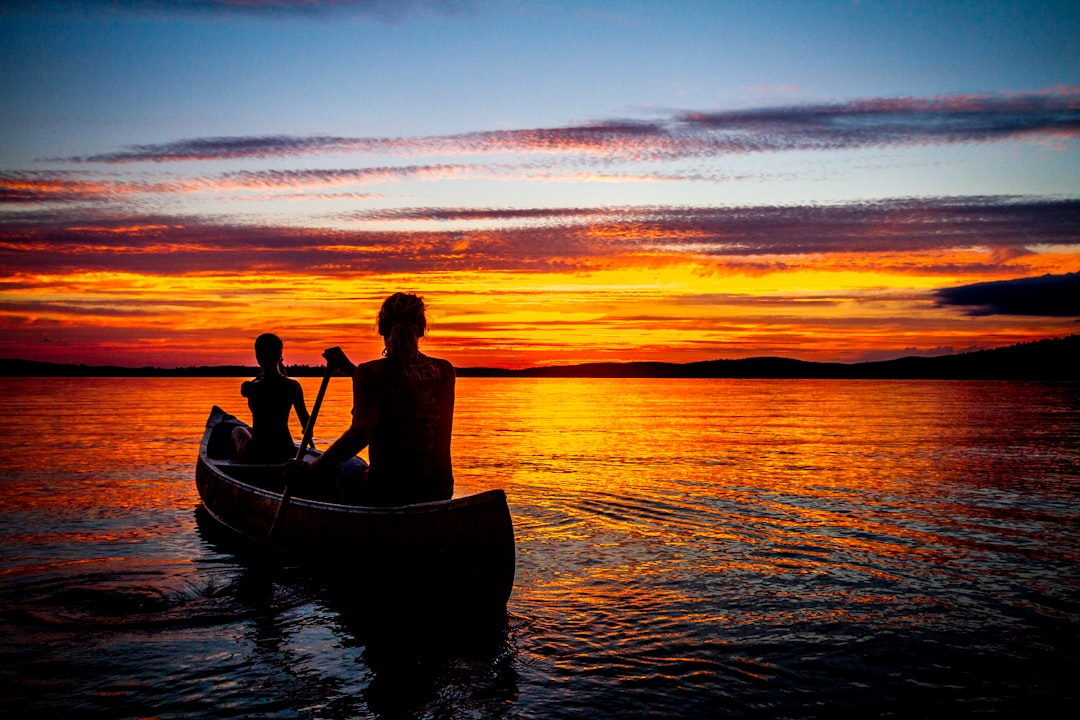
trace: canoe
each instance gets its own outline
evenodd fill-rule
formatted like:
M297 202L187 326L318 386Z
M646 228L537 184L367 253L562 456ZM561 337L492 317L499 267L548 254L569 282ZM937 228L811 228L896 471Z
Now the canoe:
M512 521L504 492L498 489L448 500L395 507L371 507L348 505L290 496L271 538L267 539L283 498L283 464L244 464L230 458L232 426L243 423L216 406L211 411L200 446L196 474L197 490L208 514L231 533L264 550L291 555L334 570L335 576L371 590L388 603L406 601L434 605L439 608L487 611L505 607L512 589L515 569L515 545Z

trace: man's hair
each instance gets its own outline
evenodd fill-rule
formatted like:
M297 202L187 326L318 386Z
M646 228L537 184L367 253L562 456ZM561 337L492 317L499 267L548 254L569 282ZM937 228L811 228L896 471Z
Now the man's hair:
M378 331L385 341L384 356L402 359L413 359L418 353L418 340L426 333L426 306L422 298L414 294L397 292L385 300L378 314Z
M254 344L256 359L260 366L263 366L275 364L281 358L283 350L283 343L277 335L272 333L264 333L257 337Z

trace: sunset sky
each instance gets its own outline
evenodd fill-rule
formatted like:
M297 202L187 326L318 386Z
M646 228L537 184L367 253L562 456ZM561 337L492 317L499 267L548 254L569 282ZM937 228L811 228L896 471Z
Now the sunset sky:
M687 361L767 355L842 362L955 352L1080 333L1080 2L861 2L436 0L171 0L25 1L0 6L0 358L165 367L254 362L251 343L259 332L275 331L286 341L286 363L318 364L323 347L341 344L356 361L379 354L374 318L383 297L398 289L420 292L431 307L426 351L462 366L518 367L606 360Z

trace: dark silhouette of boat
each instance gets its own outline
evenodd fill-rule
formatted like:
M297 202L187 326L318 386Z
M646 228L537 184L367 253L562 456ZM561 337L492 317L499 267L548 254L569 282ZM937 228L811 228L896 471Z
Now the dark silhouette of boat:
M400 614L482 613L503 612L512 590L515 568L515 545L512 521L504 491L498 489L449 500L394 507L355 506L291 496L279 517L284 490L284 464L248 464L231 459L230 431L239 421L215 405L210 414L200 446L196 474L197 487L207 513L249 549L287 555L329 569L335 582L353 585L382 608Z

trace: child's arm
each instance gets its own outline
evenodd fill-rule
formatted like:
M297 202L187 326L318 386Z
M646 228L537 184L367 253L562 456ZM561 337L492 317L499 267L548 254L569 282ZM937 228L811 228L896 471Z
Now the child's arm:
M299 382L293 380L294 391L293 396L293 406L300 422L302 431L306 430L307 426L309 422L310 416L305 404L302 387Z

